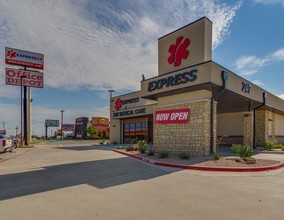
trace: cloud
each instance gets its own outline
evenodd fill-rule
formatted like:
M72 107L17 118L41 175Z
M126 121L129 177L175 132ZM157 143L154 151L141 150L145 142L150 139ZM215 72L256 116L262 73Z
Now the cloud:
M278 95L278 97L284 100L284 94L280 94L282 95Z
M284 48L282 48L274 52L271 56L273 60L278 61L283 61L284 59Z
M263 87L265 85L259 80L252 80L252 84L253 83L259 86Z
M284 0L254 0L254 2L264 4L282 4L284 7Z
M252 56L242 56L235 62L235 66L236 66L238 72L243 75L251 75L257 72L258 70L267 65L271 65L273 63L277 62L284 61L284 48L281 48L276 51L266 56L262 57L258 57L254 55Z
M111 88L118 90L128 89L133 90L138 90L142 72L147 78L157 75L157 39L162 36L201 17L206 16L213 21L213 48L218 47L229 33L230 26L241 4L240 2L232 5L212 0L201 1L197 0L179 0L175 1L167 0L154 1L150 0L132 1L95 1L87 0L77 1L67 0L55 1L16 0L12 1L0 1L0 45L9 47L17 48L45 54L45 86L70 90L86 89L93 90L107 90ZM4 54L1 52L0 59L1 72L4 73ZM13 96L13 92L7 92L5 96Z

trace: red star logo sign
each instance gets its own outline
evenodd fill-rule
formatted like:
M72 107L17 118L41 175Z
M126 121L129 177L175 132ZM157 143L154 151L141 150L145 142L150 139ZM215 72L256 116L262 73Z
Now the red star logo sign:
M122 100L119 98L117 98L115 102L115 106L114 106L116 110L116 111L120 111L119 110L122 106Z
M16 57L16 52L13 50L8 50L7 53L7 57L12 58Z
M168 50L168 51L170 54L170 56L168 58L168 62L169 64L173 64L173 62L175 67L176 67L180 65L182 59L186 59L188 56L189 52L187 49L187 48L190 44L190 40L187 38L185 38L185 39L181 36L176 39L176 44L171 44Z

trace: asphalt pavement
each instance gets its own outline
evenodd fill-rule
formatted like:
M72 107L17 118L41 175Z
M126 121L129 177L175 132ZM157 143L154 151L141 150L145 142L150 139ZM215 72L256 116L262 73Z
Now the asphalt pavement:
M284 202L284 169L274 171L255 173L222 173L184 170L155 166L112 152L113 145L100 146L89 143L56 143L45 145L39 145L29 149L17 149L16 153L9 154L9 158L0 162L0 220L66 219L70 220L85 219L161 219L165 220L180 219L255 219L259 220L266 219L283 219L284 211L281 207ZM284 156L277 153L278 158Z

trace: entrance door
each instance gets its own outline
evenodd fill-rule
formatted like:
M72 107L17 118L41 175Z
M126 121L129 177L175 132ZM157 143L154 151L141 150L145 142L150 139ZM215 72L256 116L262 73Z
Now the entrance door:
M126 143L136 143L140 140L144 140L147 142L153 141L152 140L152 135L150 138L149 133L149 127L151 127L153 133L153 126L149 126L149 122L147 121L134 121L132 122L127 122L123 123L123 142ZM151 132L150 133L151 135Z

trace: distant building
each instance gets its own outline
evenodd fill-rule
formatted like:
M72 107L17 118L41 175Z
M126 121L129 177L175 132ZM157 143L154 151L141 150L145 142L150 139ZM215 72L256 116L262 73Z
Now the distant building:
M109 120L108 118L100 117L92 117L92 121L91 122L92 126L96 127L99 131L99 134L96 136L104 138L105 137L109 137L110 135L110 131Z

